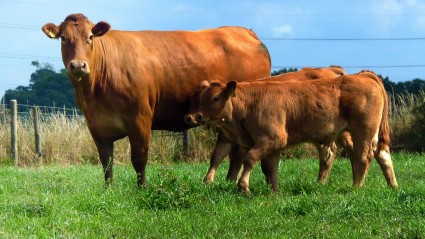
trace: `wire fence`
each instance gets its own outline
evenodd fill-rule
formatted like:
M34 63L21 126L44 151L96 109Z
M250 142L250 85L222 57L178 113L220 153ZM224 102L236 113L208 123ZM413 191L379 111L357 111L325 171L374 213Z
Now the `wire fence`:
M62 107L48 106L39 106L24 104L18 104L15 100L11 100L10 105L0 104L0 119L2 123L10 125L10 153L15 165L19 165L19 150L24 147L18 145L22 139L18 140L18 133L19 127L25 127L25 131L34 131L34 147L30 147L36 151L32 154L40 161L45 154L41 146L44 145L42 141L52 141L52 139L44 139L39 131L43 131L43 134L48 134L48 131L55 131L56 135L66 133L73 130L71 125L79 125L85 129L87 135L87 127L85 124L84 116L79 109ZM191 138L188 131L179 132L161 131L152 131L151 136L150 157L159 158L183 158L189 156L189 139ZM126 142L127 145L121 148L125 148L121 154L129 154L129 143ZM52 126L51 122L57 122L59 119L61 126ZM23 137L32 137L27 134ZM124 158L128 158L128 156L121 156ZM56 129L61 127L64 129ZM45 147L51 148L49 145ZM81 135L76 136L81 138Z

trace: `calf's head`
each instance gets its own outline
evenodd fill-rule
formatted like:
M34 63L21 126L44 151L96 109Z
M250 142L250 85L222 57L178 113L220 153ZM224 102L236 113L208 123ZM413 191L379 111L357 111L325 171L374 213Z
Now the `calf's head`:
M203 81L191 96L190 99L190 107L189 111L185 116L185 122L190 125L205 124L203 123L217 124L223 121L224 117L226 113L226 104L230 101L230 97L234 96L237 84L235 81L231 81L226 84L224 84L218 81L209 82L207 81Z
M79 80L90 73L91 62L95 40L95 37L99 37L102 36L108 32L110 28L109 24L101 21L95 25L83 14L71 14L65 18L65 20L58 26L52 23L47 23L42 27L42 31L50 38L57 39L61 38L61 45L62 59L69 77L73 80Z

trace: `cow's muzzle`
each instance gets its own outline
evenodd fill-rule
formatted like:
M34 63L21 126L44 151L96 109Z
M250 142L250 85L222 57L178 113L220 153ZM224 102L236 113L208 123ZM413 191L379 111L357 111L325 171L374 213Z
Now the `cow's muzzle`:
M70 61L68 68L68 72L73 75L76 76L81 76L86 75L90 73L90 69L88 63L85 61L74 60Z

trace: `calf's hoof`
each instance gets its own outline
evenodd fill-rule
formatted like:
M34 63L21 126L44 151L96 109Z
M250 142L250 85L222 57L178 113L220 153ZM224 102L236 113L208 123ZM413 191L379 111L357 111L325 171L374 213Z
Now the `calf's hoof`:
M238 184L238 186L242 191L243 192L247 194L251 193L250 192L248 184L244 182L239 181Z
M205 176L203 181L204 181L205 184L212 184L214 181L214 179L208 176Z

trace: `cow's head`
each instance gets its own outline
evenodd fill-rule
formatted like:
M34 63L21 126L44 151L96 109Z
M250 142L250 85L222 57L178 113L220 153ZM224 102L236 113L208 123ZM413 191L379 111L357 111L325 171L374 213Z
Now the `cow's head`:
M189 112L185 116L185 122L190 125L194 125L206 123L210 123L216 125L223 121L226 113L226 104L235 93L237 83L235 81L231 81L226 84L224 84L218 81L214 81L210 83L207 81L202 81L196 91L190 96L190 108Z
M71 14L65 18L65 20L58 26L52 23L45 24L42 28L43 32L50 38L61 39L61 43L62 59L68 74L72 80L79 80L90 73L90 61L92 57L95 37L101 37L109 31L110 27L108 23L102 21L94 25L87 17L82 14Z

